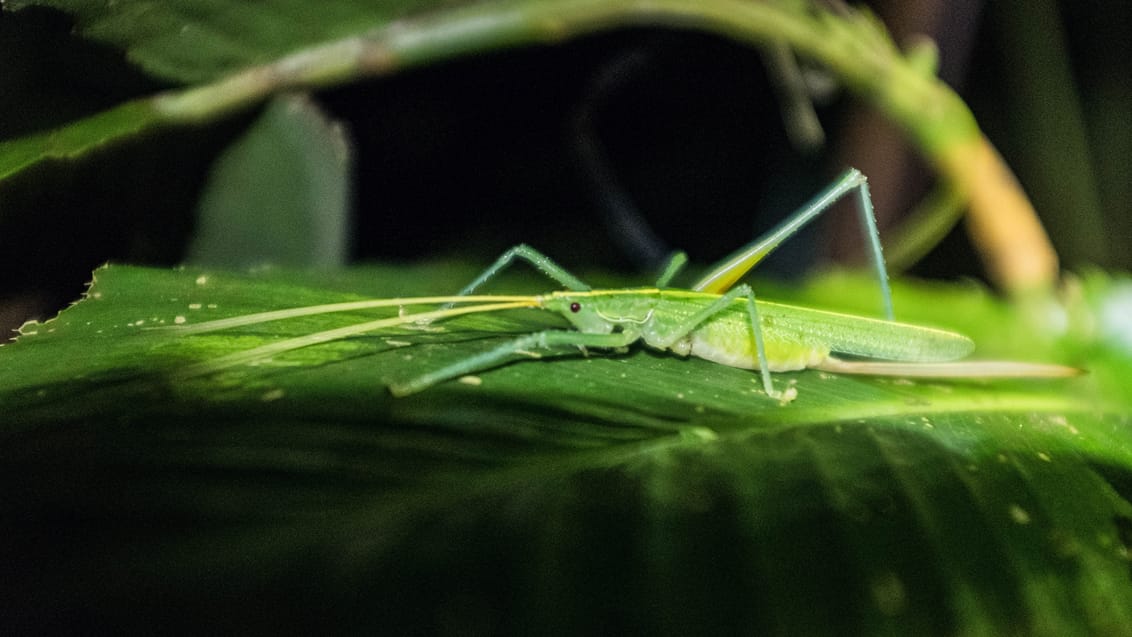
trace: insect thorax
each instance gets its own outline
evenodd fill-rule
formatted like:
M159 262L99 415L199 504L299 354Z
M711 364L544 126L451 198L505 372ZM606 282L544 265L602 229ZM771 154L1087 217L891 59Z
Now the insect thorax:
M654 309L659 299L656 290L650 289L604 290L589 292L556 292L544 298L542 305L545 309L559 313L573 324L580 331L590 333L608 333L618 328L625 329L638 329L652 320L655 314Z

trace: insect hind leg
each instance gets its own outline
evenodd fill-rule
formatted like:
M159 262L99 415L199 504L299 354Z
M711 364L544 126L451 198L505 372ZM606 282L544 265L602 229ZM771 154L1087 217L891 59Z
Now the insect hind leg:
M867 243L871 259L882 297L882 308L886 319L890 321L894 319L893 301L877 225L874 207L865 176L856 169L850 169L849 175L854 175L857 182L856 189L858 201L858 213L863 235Z
M860 171L851 168L789 217L761 237L732 254L717 264L703 277L692 286L693 290L721 293L729 289L755 265L769 255L783 243L845 196L855 192L861 228L869 248L870 256L881 293L883 315L889 320L893 320L893 307L889 282L881 248L874 210L866 178Z

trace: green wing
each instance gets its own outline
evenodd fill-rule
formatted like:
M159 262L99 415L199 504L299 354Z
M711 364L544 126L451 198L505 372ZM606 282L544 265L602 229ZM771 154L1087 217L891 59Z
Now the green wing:
M974 347L973 341L960 334L934 328L771 302L759 301L758 308L764 328L796 333L802 341L825 343L832 351L840 354L895 361L920 362L931 362L955 360L970 354Z

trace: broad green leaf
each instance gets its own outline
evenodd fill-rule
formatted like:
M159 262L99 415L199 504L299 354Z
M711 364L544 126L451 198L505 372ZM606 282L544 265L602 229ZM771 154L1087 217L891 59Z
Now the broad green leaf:
M0 180L17 174L27 168L48 159L71 160L80 158L105 146L137 135L159 123L163 119L150 101L133 101L96 115L76 121L59 128L12 140L0 141Z
M383 384L560 321L534 311L477 316L350 338L204 377L175 380L182 366L277 339L374 318L375 312L321 315L186 337L167 327L276 308L359 299L449 292L473 272L456 267L372 268L325 276L264 272L252 277L191 270L171 272L111 265L98 271L87 298L0 350L0 466L6 487L0 506L0 542L21 578L7 578L16 621L58 616L93 619L107 631L175 622L189 630L316 629L487 634L688 633L1121 635L1132 627L1132 424L1127 393L1112 391L1114 377L1128 369L1128 350L1099 351L1114 335L1073 320L1062 342L1034 341L1030 354L1086 365L1090 374L1071 380L952 383L841 377L813 372L778 375L777 382L796 383L800 397L787 407L765 398L753 373L636 349L624 355L570 352L522 361L398 400L386 394ZM897 309L912 314L934 299L937 324L948 325L944 302L1024 331L1028 320L975 288L898 287ZM1104 308L1124 302L1128 283L1092 276L1069 313L1105 326ZM516 276L498 285L503 291L539 290L540 284ZM864 296L867 283L841 278L834 284L847 296Z
M119 47L150 73L168 80L189 84L211 81L250 66L266 64L289 53L362 32L423 10L443 8L454 3L441 0L384 0L380 2L360 2L356 0L333 0L316 3L281 0L254 3L219 0L190 0L174 3L154 2L150 0L118 0L109 3L74 0L7 0L4 6L16 11L31 6L51 7L72 14L84 36Z

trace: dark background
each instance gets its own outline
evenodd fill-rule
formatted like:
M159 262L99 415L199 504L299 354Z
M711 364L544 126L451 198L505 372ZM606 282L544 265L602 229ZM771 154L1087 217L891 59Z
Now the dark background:
M565 43L482 55L322 92L315 97L327 112L347 125L355 146L355 205L350 259L408 260L457 255L482 262L520 240L531 243L572 267L649 271L665 250L683 247L700 264L723 256L778 220L850 164L869 174L883 234L927 192L931 176L886 121L835 89L817 97L817 110L828 137L826 147L806 152L789 143L779 104L757 51L709 35L633 28ZM899 42L926 32L940 44L942 78L959 89L1034 199L1066 264L1128 268L1129 154L1132 150L1132 74L1128 69L1132 5L1120 2L967 2L873 2ZM0 318L8 325L51 314L80 293L92 267L109 260L172 266L181 260L192 231L195 198L212 160L257 114L252 112L215 125L155 133L71 164L48 162L0 186ZM26 135L167 87L130 65L118 51L73 36L70 18L52 11L35 9L0 14L0 113L0 139ZM785 276L798 275L813 261L858 257L858 238L847 214L794 241L765 271ZM959 228L912 271L924 277L981 277L980 264ZM655 232L656 242L629 241L610 227L619 201Z

